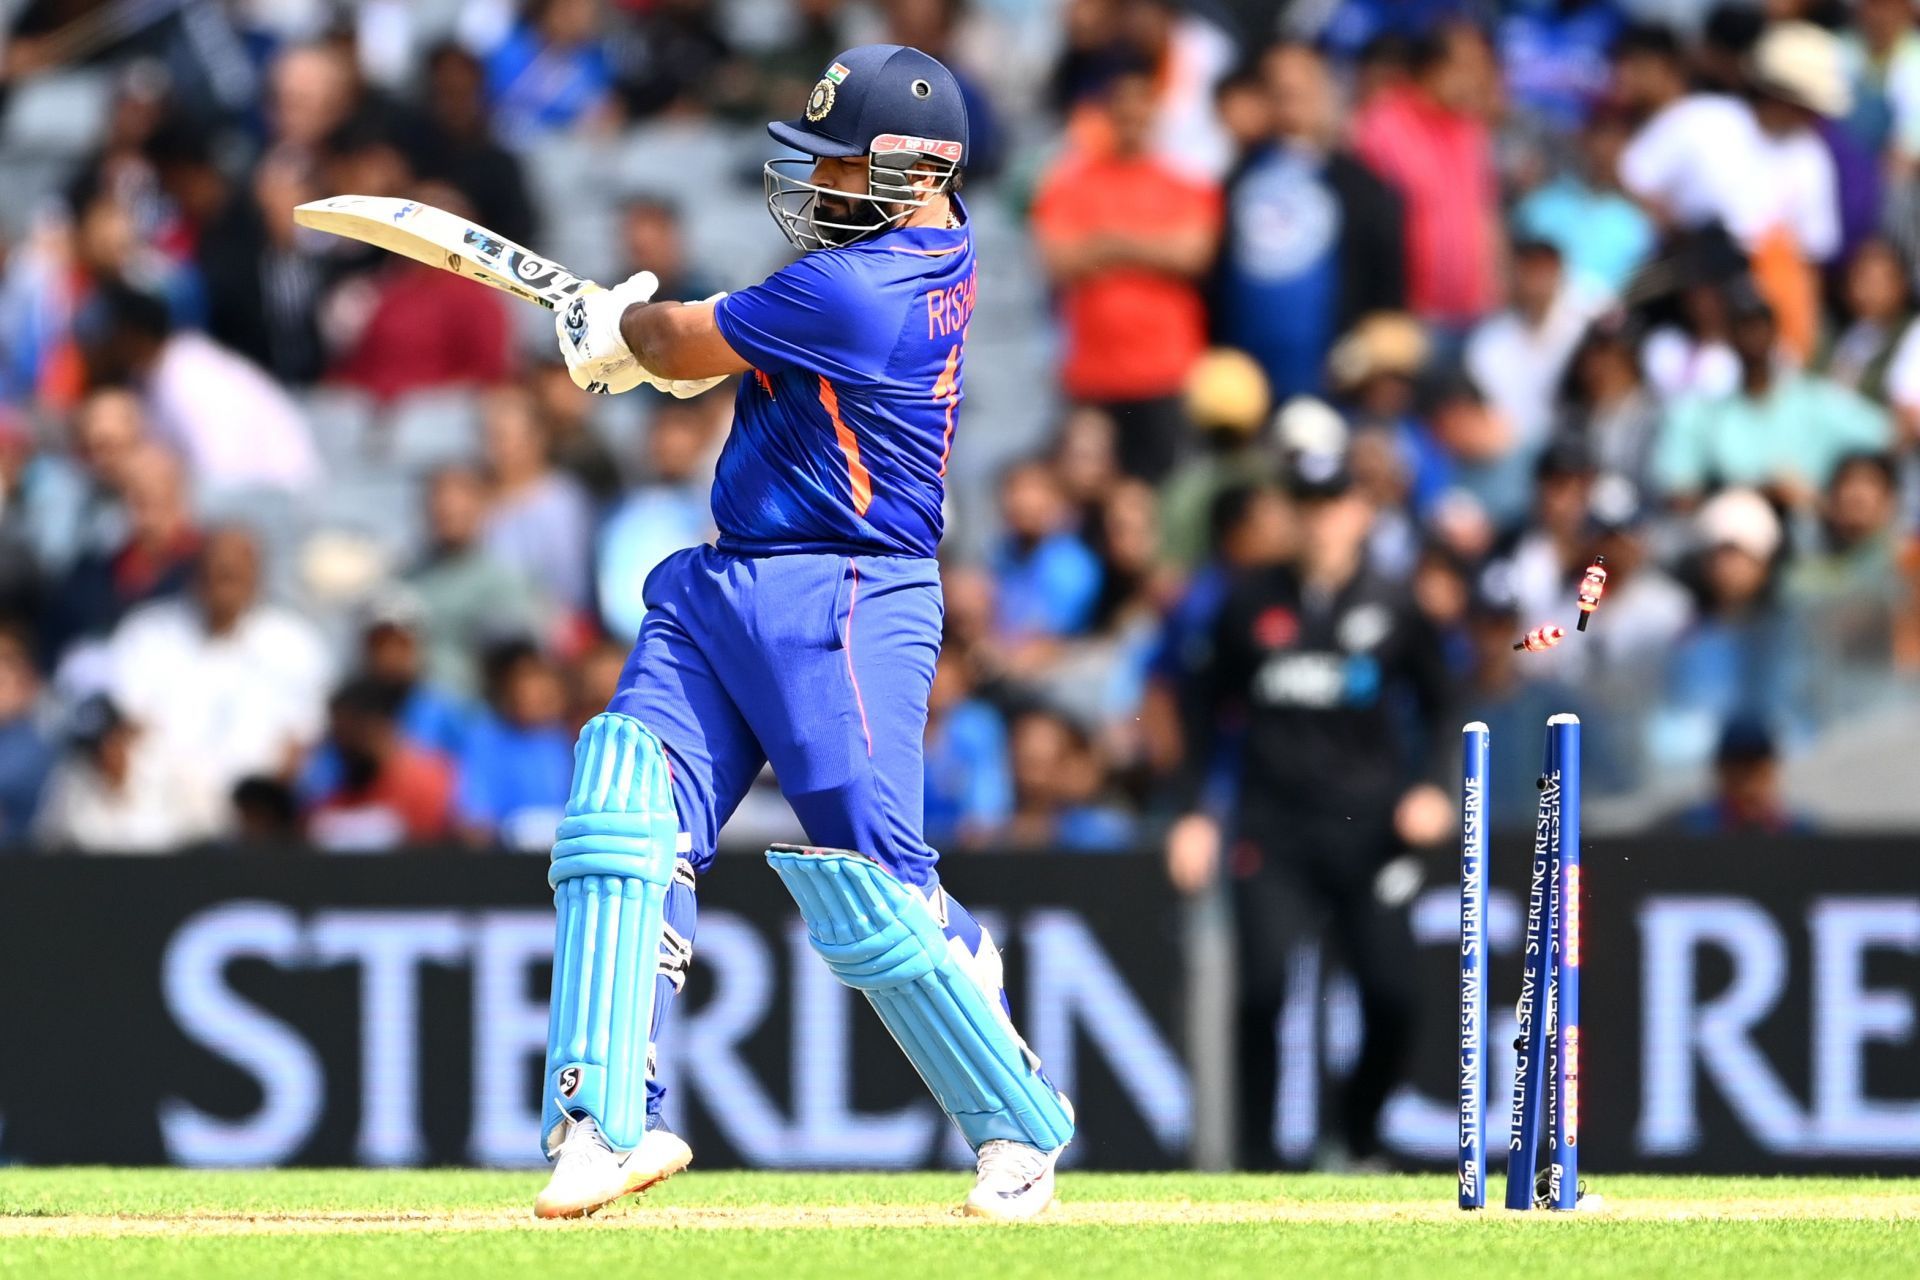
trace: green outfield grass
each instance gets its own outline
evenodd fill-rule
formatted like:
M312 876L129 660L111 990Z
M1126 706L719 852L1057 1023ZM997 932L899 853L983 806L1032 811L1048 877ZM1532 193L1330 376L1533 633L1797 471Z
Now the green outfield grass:
M1041 1223L1015 1227L967 1222L951 1212L968 1184L965 1175L693 1173L585 1222L536 1223L527 1215L537 1173L319 1171L231 1172L17 1168L0 1170L0 1271L40 1276L243 1277L526 1277L537 1280L708 1280L745 1275L827 1280L1121 1276L1391 1277L1401 1280L1502 1276L1803 1278L1911 1277L1920 1271L1920 1181L1593 1177L1607 1207L1579 1215L1458 1213L1446 1176L1065 1175L1060 1206Z

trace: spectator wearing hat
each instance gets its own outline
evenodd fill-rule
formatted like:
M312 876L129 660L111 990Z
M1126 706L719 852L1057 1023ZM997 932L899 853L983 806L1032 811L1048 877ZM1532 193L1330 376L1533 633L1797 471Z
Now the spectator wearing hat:
M1375 430L1390 435L1409 475L1414 512L1423 516L1451 481L1452 460L1440 447L1420 415L1420 385L1430 371L1432 345L1423 326L1406 313L1384 312L1365 317L1339 341L1329 356L1329 378L1337 404L1351 422L1355 435ZM1345 430L1336 436L1324 429L1321 414L1294 419L1300 426L1312 422L1311 439L1287 440L1288 424L1281 424L1281 449L1310 453L1340 453L1347 447Z
M1772 257L1787 266L1828 260L1841 246L1836 176L1831 155L1807 123L1813 116L1845 113L1847 88L1832 37L1805 23L1780 23L1767 30L1752 55L1752 103L1728 92L1691 92L1684 55L1669 31L1643 27L1624 35L1615 52L1615 82L1628 109L1642 122L1619 159L1622 185L1665 226L1685 230L1720 225L1751 253Z
M1496 305L1498 291L1499 193L1491 133L1484 117L1488 82L1496 73L1485 35L1468 23L1450 20L1416 42L1410 81L1383 89L1357 111L1353 124L1354 149L1362 161L1398 191L1404 203L1408 305L1413 312L1454 342Z
M349 680L332 695L328 705L328 746L342 764L336 784L316 799L307 817L307 835L316 846L333 852L364 853L387 851L405 843L444 840L450 833L455 777L452 764L441 754L408 743L397 723L402 692L395 686L366 675Z
M1136 66L1115 76L1105 90L1105 110L1111 124L1111 149L1095 153L1071 150L1042 181L1032 215L1042 263L1059 294L1065 345L1062 379L1069 398L1103 406L1117 421L1120 464L1128 474L1157 483L1175 462L1186 433L1180 398L1189 369L1206 348L1207 320L1199 282L1214 258L1219 226L1218 191L1179 172L1149 149L1154 113L1154 83L1150 72Z
M1404 895L1387 867L1406 850L1443 839L1455 817L1440 787L1457 727L1440 644L1405 588L1369 571L1365 549L1374 514L1336 456L1306 454L1289 469L1300 532L1296 561L1250 574L1235 586L1216 618L1206 656L1195 668L1183 767L1168 799L1180 817L1167 833L1168 872L1179 891L1197 893L1224 875L1234 911L1240 956L1241 1166L1274 1165L1275 1025L1287 989L1291 957L1301 940L1323 934L1359 984L1364 1039L1339 1108L1339 1130L1352 1158L1367 1159L1377 1152L1379 1112L1405 1069L1415 1002L1410 984L1414 963ZM1207 803L1223 713L1242 708L1246 724L1241 774L1228 835Z
M1763 721L1751 718L1731 719L1722 730L1714 757L1714 795L1709 799L1681 813L1672 825L1683 832L1696 835L1777 835L1800 834L1814 829L1810 819L1789 807L1782 785L1778 752L1774 736Z
M1774 507L1754 488L1727 489L1706 502L1694 517L1694 585L1700 606L1695 621L1674 643L1667 666L1665 694L1652 731L1650 764L1660 767L1698 765L1710 758L1718 727L1732 717L1758 717L1781 724L1798 709L1798 690L1794 687L1790 629L1779 599L1776 562L1782 543L1782 528Z
M1631 130L1624 112L1611 107L1595 111L1579 131L1577 161L1520 200L1513 213L1513 232L1523 240L1546 240L1559 249L1572 287L1579 296L1599 303L1621 297L1633 275L1653 250L1657 234L1651 218L1619 187L1618 165Z
M1568 362L1586 330L1593 308L1569 285L1558 246L1544 239L1521 239L1513 247L1510 270L1509 305L1477 326L1468 338L1463 357L1466 370L1513 429L1518 447L1532 454L1544 444L1552 429L1556 396Z
M1326 357L1336 338L1366 314L1405 308L1404 233L1400 197L1341 144L1336 94L1324 56L1307 44L1289 42L1270 47L1260 58L1259 72L1271 113L1270 133L1236 163L1225 182L1225 226L1212 280L1214 338L1224 345L1245 351L1258 361L1277 398L1325 394Z
M1427 369L1433 347L1422 324L1405 312L1379 312L1364 317L1340 338L1328 355L1328 375L1341 405L1353 416L1379 425L1400 420L1413 411L1416 381Z
M54 748L45 731L39 679L26 638L12 629L0 629L0 852L24 842L54 760Z
M130 721L108 695L96 694L77 705L67 724L68 750L51 772L33 829L35 842L52 848L87 853L128 854L166 854L218 835L226 827L225 794L195 758L165 749Z
M1160 521L1164 558L1169 564L1191 570L1207 555L1209 513L1218 493L1243 485L1278 482L1278 459L1263 436L1271 406L1268 381L1259 364L1245 352L1216 347L1195 364L1186 384L1186 411L1201 447L1175 470L1161 490Z
M1433 345L1424 326L1405 312L1379 312L1364 317L1335 344L1328 357L1328 380L1333 392L1332 403L1357 427L1395 428L1412 420L1418 406L1418 388L1433 364ZM1344 450L1344 436L1335 444L1320 442L1306 449L1309 453Z
M1867 184L1865 231L1877 220L1877 165L1837 164L1835 142L1822 135L1851 109L1851 93L1837 37L1823 28L1801 20L1770 23L1752 51L1749 96L1761 139L1763 172L1775 181L1776 193L1770 223L1750 245L1755 282L1778 314L1783 344L1803 361L1812 356L1817 340L1822 308L1819 269L1838 259L1848 243L1844 215L1854 187ZM1840 145L1851 151L1842 134Z
M1737 485L1767 488L1790 510L1810 507L1840 458L1854 452L1883 450L1893 442L1891 426L1885 411L1824 377L1797 371L1780 357L1778 328L1771 307L1751 289L1737 288L1729 294L1732 344L1740 363L1741 384L1733 394L1719 398L1691 397L1672 404L1653 458L1655 481L1669 499L1685 503L1718 486Z

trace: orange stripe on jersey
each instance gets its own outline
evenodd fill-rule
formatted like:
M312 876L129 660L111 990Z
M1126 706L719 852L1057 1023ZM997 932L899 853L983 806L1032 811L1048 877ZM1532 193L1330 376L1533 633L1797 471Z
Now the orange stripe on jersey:
M933 389L933 398L937 401L945 399L945 428L938 474L943 478L946 473L951 452L954 429L954 416L959 397L959 389L957 375L965 333L963 329L961 341L955 344L951 349L944 368Z
M857 437L841 418L837 393L825 376L820 376L819 399L832 421L839 446L847 461L852 502L856 514L864 516L872 501L871 476L861 460Z

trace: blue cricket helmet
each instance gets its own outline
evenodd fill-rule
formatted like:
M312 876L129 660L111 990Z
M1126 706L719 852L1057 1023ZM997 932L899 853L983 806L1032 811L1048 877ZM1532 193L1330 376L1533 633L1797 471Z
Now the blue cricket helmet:
M826 69L809 96L801 117L768 124L769 134L785 145L813 157L850 157L870 154L877 139L890 136L959 145L953 164L964 165L968 140L966 109L958 82L944 65L922 51L900 44L866 45L840 53Z
M937 59L907 45L867 45L843 52L830 63L810 93L801 117L768 124L771 137L807 157L769 160L765 169L768 206L778 225L796 247L806 250L834 247L886 231L951 187L969 152L966 108L957 80ZM868 191L862 194L821 187L807 179L814 159L864 157L870 160Z

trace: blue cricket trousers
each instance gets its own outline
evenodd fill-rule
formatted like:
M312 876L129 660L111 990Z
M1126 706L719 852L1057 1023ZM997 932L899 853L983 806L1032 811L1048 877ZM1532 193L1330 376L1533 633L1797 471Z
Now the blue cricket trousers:
M872 855L904 882L925 888L933 881L936 856L923 834L923 743L927 706L944 616L937 564L932 559L821 554L744 556L701 545L675 554L654 568L643 587L647 614L609 710L633 716L663 742L670 762L675 800L695 871L704 873L714 857L716 835L768 761L811 843Z

